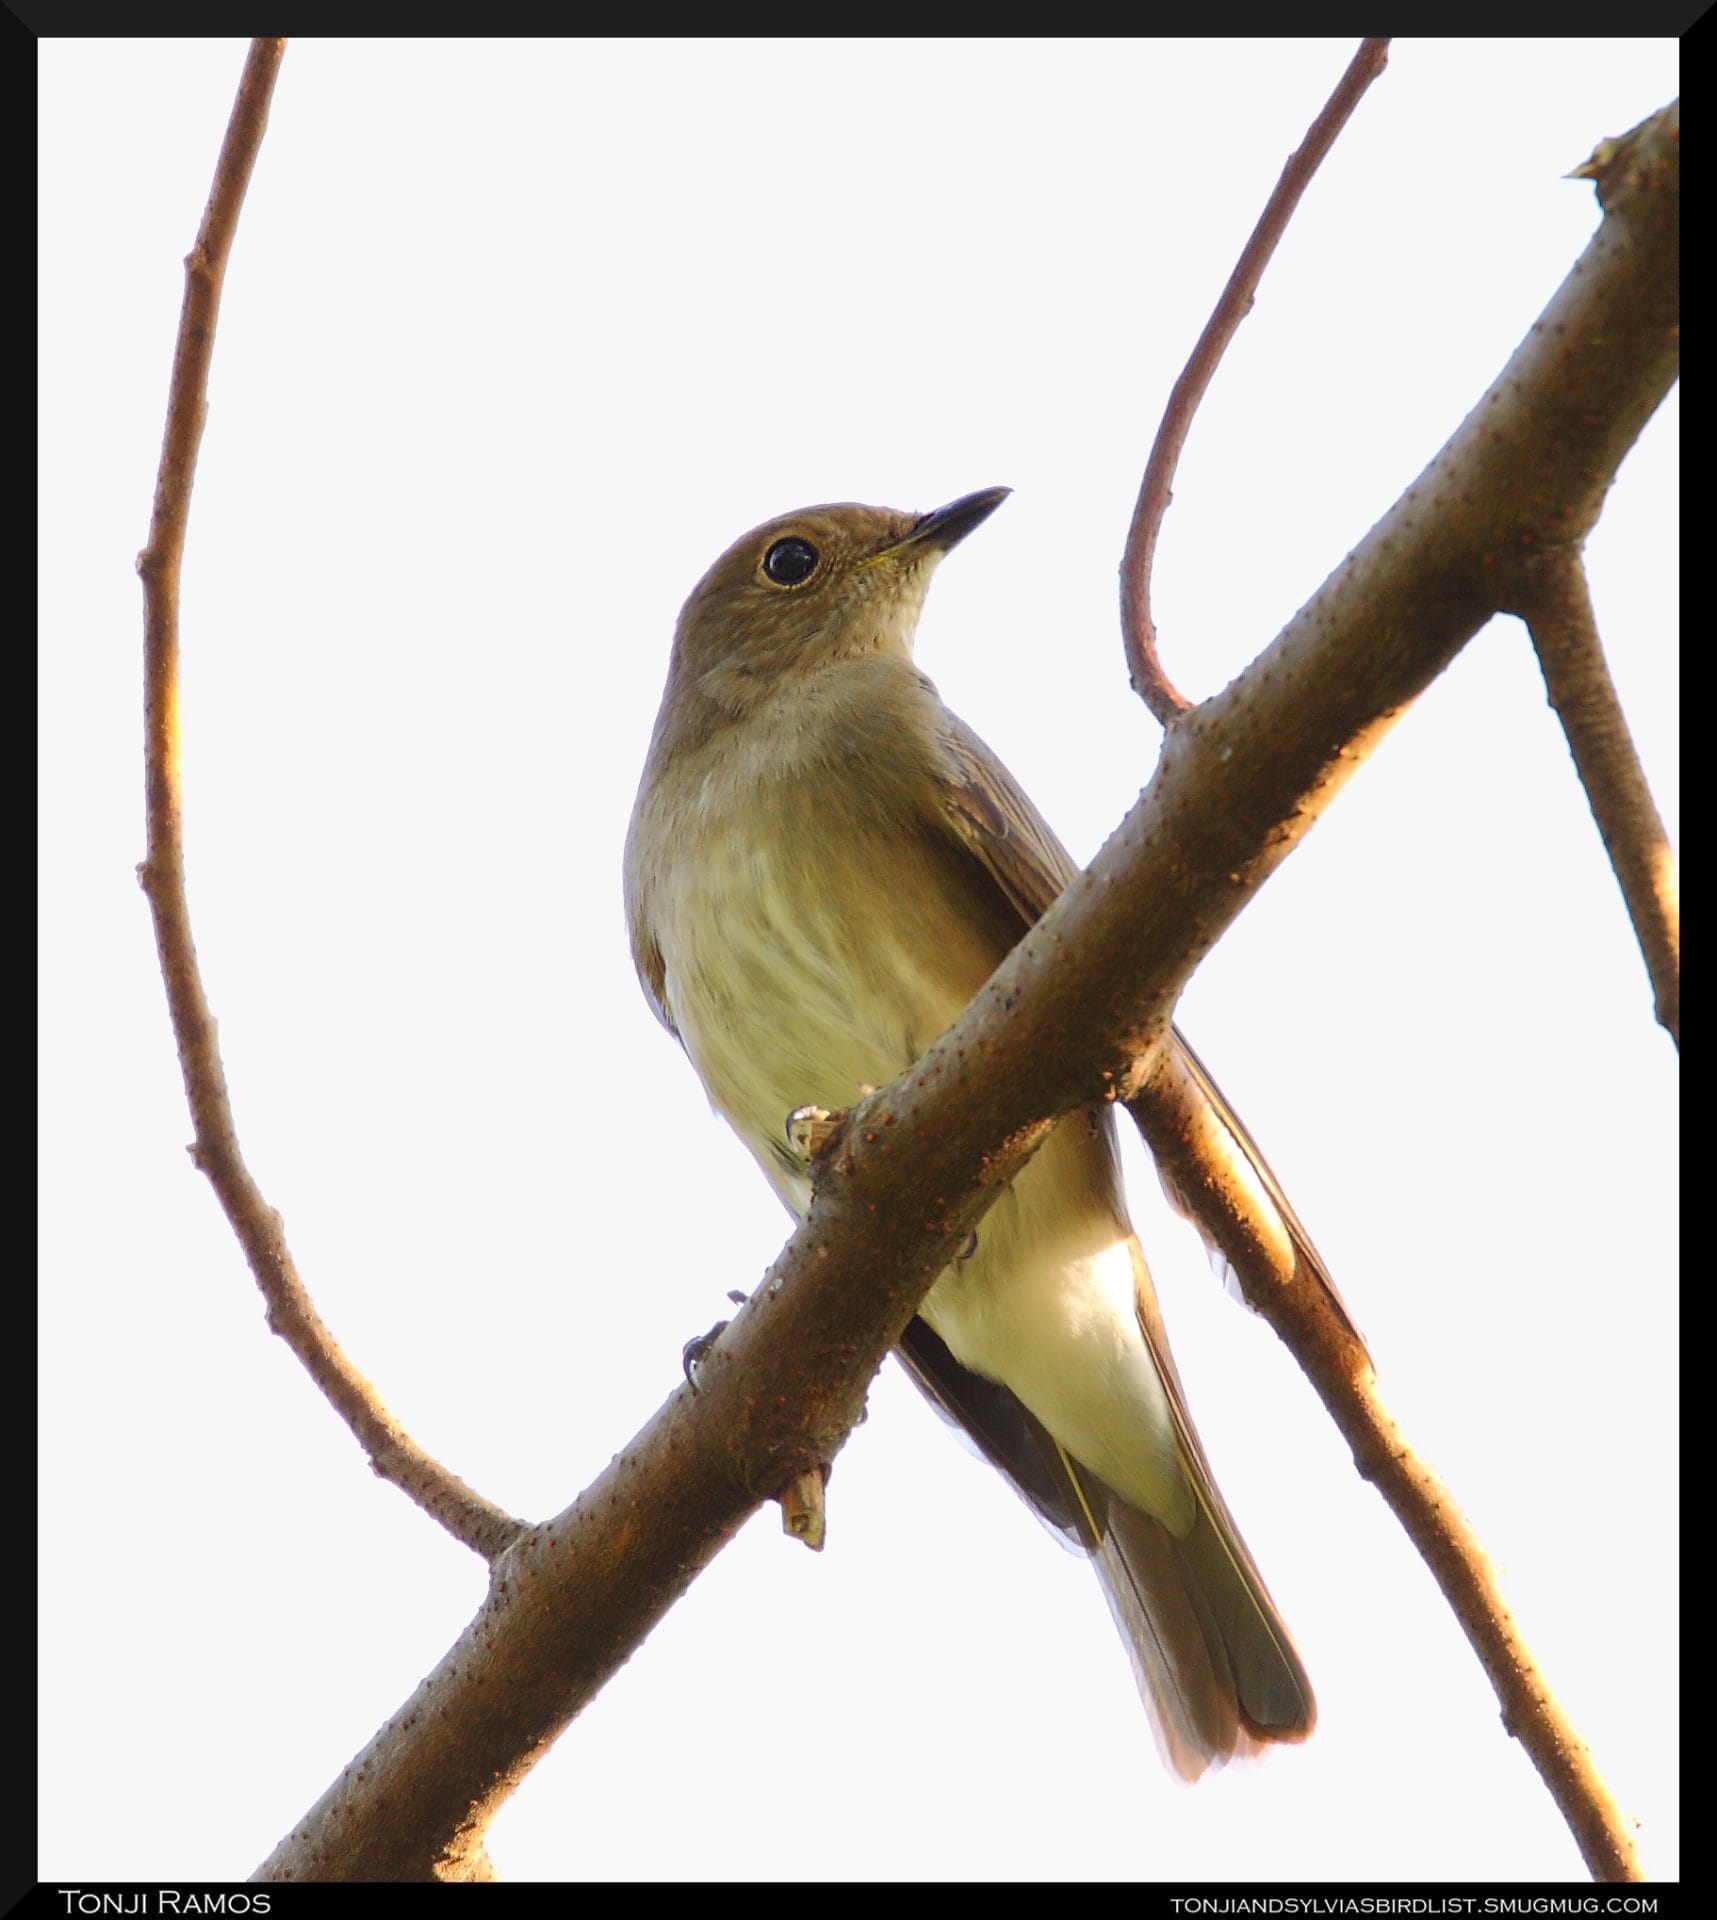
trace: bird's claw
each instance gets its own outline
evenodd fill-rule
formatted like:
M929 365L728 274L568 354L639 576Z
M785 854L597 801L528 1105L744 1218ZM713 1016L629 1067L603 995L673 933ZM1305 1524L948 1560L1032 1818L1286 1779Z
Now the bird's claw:
M682 1363L686 1380L694 1393L699 1391L698 1376L704 1356L730 1323L726 1319L718 1321L705 1333L687 1341L682 1350Z
M839 1130L843 1115L814 1105L805 1105L794 1109L787 1115L784 1126L786 1140L802 1164L808 1164L820 1154Z

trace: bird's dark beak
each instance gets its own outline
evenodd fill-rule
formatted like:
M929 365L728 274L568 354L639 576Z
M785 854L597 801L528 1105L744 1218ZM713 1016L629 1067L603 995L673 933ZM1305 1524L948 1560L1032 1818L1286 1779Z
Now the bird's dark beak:
M907 534L890 551L899 552L912 547L928 546L940 555L949 551L985 520L1011 493L1010 487L998 486L971 493L921 517Z

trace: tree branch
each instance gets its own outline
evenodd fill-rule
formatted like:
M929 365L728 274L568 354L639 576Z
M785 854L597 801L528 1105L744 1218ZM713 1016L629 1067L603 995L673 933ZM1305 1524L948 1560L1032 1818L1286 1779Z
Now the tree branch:
M147 856L137 871L152 911L158 954L195 1134L191 1158L211 1183L263 1293L271 1328L286 1341L365 1449L377 1474L397 1485L466 1545L491 1558L524 1524L476 1494L424 1452L392 1416L317 1315L287 1247L281 1217L264 1199L240 1153L216 1031L197 963L185 885L179 744L179 587L192 484L206 413L207 382L224 275L286 41L258 38L250 47L196 242L186 260L186 285L169 392L167 419L147 543L136 559L145 598L145 749Z
M1668 388L1678 364L1678 110L1671 109L1608 150L1601 195L1610 218L1505 375L1444 453L1458 453L1450 482L1491 431L1500 439L1518 432L1526 374L1546 388L1544 404L1581 421L1588 443L1569 448L1560 485L1530 496L1514 524L1500 520L1479 558L1482 570L1497 573L1495 610L1524 610L1632 913L1663 1008L1678 1022L1677 930L1669 852L1598 646L1577 546L1593 524L1621 454L1601 402L1607 397L1632 439ZM1165 1068L1159 1068L1131 1106L1167 1183L1197 1198L1197 1222L1237 1275L1249 1304L1269 1320L1313 1382L1352 1447L1361 1472L1376 1484L1436 1577L1497 1691L1505 1722L1531 1755L1598 1879L1638 1877L1632 1836L1515 1630L1487 1560L1435 1476L1413 1458L1380 1401L1363 1347L1291 1210L1282 1220L1237 1169ZM1638 391L1600 394L1605 303L1637 297ZM1612 278L1619 251L1638 245L1653 258L1637 287ZM1530 470L1535 488L1550 484L1535 450ZM1635 158L1625 181L1615 156L1624 143ZM1512 504L1501 491L1487 496L1506 512Z
M1521 606L1542 670L1550 702L1558 716L1625 901L1654 990L1656 1016L1679 1048L1679 879L1675 857L1654 802L1604 656L1580 553L1557 547L1527 569L1533 587Z
M1060 1115L1094 1098L1131 1098L1150 1077L1174 1002L1195 965L1396 720L1515 588L1521 547L1548 528L1569 539L1585 533L1623 453L1674 377L1676 116L1666 112L1644 136L1661 167L1649 191L1623 196L1504 373L1429 467L1265 652L1222 696L1188 713L1170 732L1153 782L1092 863L999 968L958 1022L906 1075L855 1107L824 1161L810 1211L758 1290L700 1362L698 1392L681 1388L572 1508L520 1539L496 1561L490 1594L456 1646L259 1871L258 1878L465 1878L491 1813L761 1500L833 1456L862 1409L864 1385L965 1237ZM1630 1871L1626 1863L1581 1836L1596 1871ZM1383 1462L1360 1456L1384 1484Z
M1364 40L1339 84L1286 166L1210 318L1173 389L1148 458L1121 566L1122 629L1131 682L1146 706L1165 727L1191 704L1169 678L1161 662L1150 604L1150 580L1158 537L1172 496L1173 477L1195 413L1232 338L1253 306L1257 286L1308 184L1365 93L1387 63L1388 39Z

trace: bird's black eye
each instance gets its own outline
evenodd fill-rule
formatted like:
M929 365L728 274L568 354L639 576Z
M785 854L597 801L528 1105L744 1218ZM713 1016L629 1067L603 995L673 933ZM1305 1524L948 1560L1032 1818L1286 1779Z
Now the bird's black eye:
M818 550L803 538L791 536L774 543L763 558L763 570L767 578L777 585L792 586L802 583L815 570L820 558Z

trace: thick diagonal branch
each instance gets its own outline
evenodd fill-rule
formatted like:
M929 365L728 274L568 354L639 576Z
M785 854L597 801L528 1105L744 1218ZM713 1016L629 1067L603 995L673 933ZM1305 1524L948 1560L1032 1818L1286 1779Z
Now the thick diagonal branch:
M699 1390L680 1389L580 1500L502 1555L489 1597L456 1646L259 1871L263 1878L426 1878L468 1854L493 1810L765 1496L832 1455L860 1411L867 1380L971 1229L1059 1116L1096 1097L1131 1097L1150 1075L1174 1003L1195 965L1406 708L1491 614L1524 521L1592 515L1623 454L1673 378L1675 169L1665 165L1655 212L1622 200L1495 386L1422 476L1238 682L1175 726L1152 784L1093 862L1000 967L959 1021L908 1073L854 1110L801 1229L699 1367ZM1674 132L1666 115L1652 151L1667 162Z

